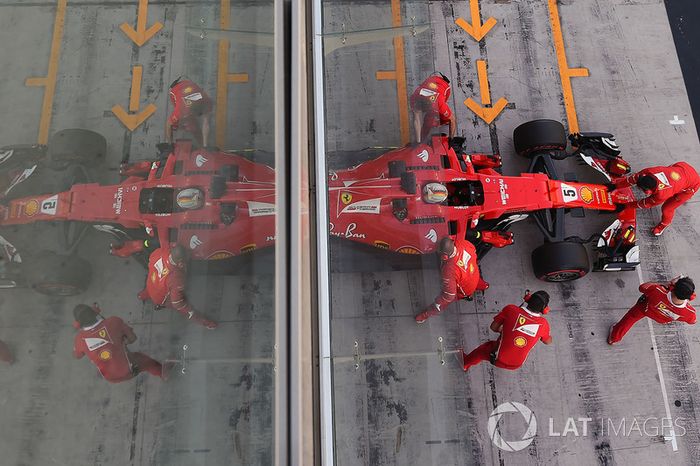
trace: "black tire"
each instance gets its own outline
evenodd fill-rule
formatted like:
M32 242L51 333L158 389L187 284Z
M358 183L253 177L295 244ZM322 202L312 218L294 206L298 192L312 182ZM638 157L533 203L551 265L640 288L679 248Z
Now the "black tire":
M416 174L413 172L405 172L401 174L401 187L406 193L411 194L416 194L417 190L417 185Z
M527 122L516 127L513 133L513 140L516 153L521 156L530 158L537 152L548 150L555 150L564 151L567 146L567 139L566 132L563 126L559 121L544 119L540 119Z
M389 171L389 178L396 178L401 177L404 172L406 172L406 162L399 160L395 160L388 163Z
M49 159L52 166L57 169L62 169L72 164L78 164L86 166L94 166L104 160L106 155L107 147L106 139L101 135L92 131L81 129L66 129L56 133L49 139L48 148Z
M51 296L71 296L83 293L89 286L92 274L90 263L75 255L65 256L49 252L44 252L26 259L26 266L25 271L28 283L36 292Z
M590 263L587 251L583 244L565 241L563 242L548 242L537 248L532 253L531 259L534 274L540 280L552 282L562 282L575 280L584 276L590 271Z

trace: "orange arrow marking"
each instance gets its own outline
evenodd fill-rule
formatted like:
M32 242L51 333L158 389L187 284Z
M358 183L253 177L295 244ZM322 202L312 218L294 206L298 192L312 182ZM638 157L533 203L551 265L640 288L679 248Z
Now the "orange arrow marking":
M473 100L469 98L463 102L468 108L488 124L490 124L502 111L508 103L505 98L501 98L494 104L490 107L484 107ZM491 105L491 98L487 72L486 60L477 60L477 68L482 104L485 105Z
M486 35L497 22L492 16L488 18L485 23L481 23L479 4L478 0L470 0L470 8L472 23L472 25L460 17L456 19L455 23L468 33L471 36L476 40L479 41Z
M146 29L148 9L148 0L139 0L139 3L137 17L137 26L135 31L132 26L126 23L121 23L120 28L124 33L128 37L140 47L146 43L151 38L163 27L163 23L157 22L149 28Z
M151 116L154 114L157 109L155 105L149 103L142 112L131 114L127 113L120 105L113 106L111 110L116 117L131 131L135 129ZM143 68L141 65L136 65L133 70L129 109L132 112L137 112L139 107L140 93Z

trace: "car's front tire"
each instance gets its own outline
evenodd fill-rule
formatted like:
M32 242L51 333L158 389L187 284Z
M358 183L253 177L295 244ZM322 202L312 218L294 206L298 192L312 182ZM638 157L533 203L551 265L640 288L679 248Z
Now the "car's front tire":
M586 248L583 244L567 241L560 242L547 242L534 250L531 257L533 272L538 279L551 282L562 282L575 280L584 276L590 271L590 262Z
M513 135L513 140L516 153L521 156L530 158L538 152L554 150L557 151L565 151L567 144L567 139L566 132L562 124L558 121L546 119L540 119L524 123L515 128Z

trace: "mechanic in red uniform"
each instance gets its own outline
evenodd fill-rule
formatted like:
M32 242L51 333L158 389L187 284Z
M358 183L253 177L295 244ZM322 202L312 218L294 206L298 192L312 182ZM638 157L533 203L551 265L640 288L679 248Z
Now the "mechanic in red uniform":
M630 186L635 184L649 196L634 203L640 208L649 208L662 204L662 217L660 223L653 228L651 232L655 236L660 236L671 223L676 209L692 197L700 188L700 177L694 168L686 162L678 162L670 166L659 166L646 168L626 178L621 178L614 183L617 188Z
M209 115L212 110L212 102L206 92L201 89L198 85L191 81L186 79L179 78L170 85L170 90L169 94L171 103L174 108L173 112L166 121L165 134L167 143L172 143L173 139L173 131L182 128L183 130L192 134L200 145L204 147L208 147L209 126Z
M440 73L437 73L427 78L413 93L410 98L410 105L413 113L413 117L415 136L418 142L426 143L432 129L445 124L449 124L449 137L452 138L456 135L456 120L454 115L447 103L451 92L450 83L449 79Z
M541 290L531 294L526 294L525 298L526 302L519 306L511 304L507 305L494 318L490 326L491 330L500 334L499 339L486 342L467 354L463 352L463 368L465 372L471 367L483 361L489 361L497 367L512 370L518 369L526 360L531 349L540 341L548 345L552 342L549 324L544 316L548 311L549 296L547 292Z
M476 290L486 290L490 285L480 277L480 272L478 267L476 250L473 244L465 239L459 239L455 241L448 237L444 237L440 242L438 249L441 259L441 292L432 304L414 318L418 324L423 323L430 317L439 314L448 305L456 299L469 299Z
M624 336L634 324L643 318L648 317L661 324L667 324L674 321L681 321L693 325L696 321L696 312L689 302L694 299L695 286L693 281L686 277L679 277L668 283L657 283L649 282L641 284L638 290L643 293L636 303L622 318L617 324L611 326L608 338L608 344L613 345L621 341Z
M149 257L148 274L145 287L137 296L143 301L150 300L158 307L167 307L175 310L189 319L209 329L217 328L217 323L207 319L195 311L193 307L188 301L185 293L186 269L186 252L182 246L176 245L171 248L163 247L154 250Z
M75 326L80 329L75 337L73 355L77 360L87 355L105 379L113 384L131 379L141 372L147 372L152 375L163 378L163 367L159 362L140 352L130 352L126 346L137 339L131 327L118 317L103 318L99 313L99 308L80 304L75 307L73 313L75 320Z

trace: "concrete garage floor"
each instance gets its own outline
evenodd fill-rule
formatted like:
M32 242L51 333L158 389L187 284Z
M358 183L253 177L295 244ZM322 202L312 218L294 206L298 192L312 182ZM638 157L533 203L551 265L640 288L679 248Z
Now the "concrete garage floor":
M538 282L531 273L530 252L542 241L533 221L515 224L516 245L492 252L482 261L482 273L492 286L481 299L454 304L441 315L418 327L412 317L433 300L440 287L434 260L425 259L426 271L392 270L389 257L384 260L386 270L365 268L337 243L332 243L332 332L336 459L338 465L597 464L695 464L700 463L697 371L700 340L695 326L638 324L618 347L606 345L607 329L636 301L640 280L662 280L684 273L698 278L698 199L680 209L672 227L658 240L647 232L659 219L659 209L639 213L641 272L591 274L577 281L558 285ZM441 70L453 80L451 107L457 112L458 134L466 137L469 152L501 152L505 174L518 174L527 163L515 155L511 135L517 125L536 118L559 119L571 128L575 114L580 130L613 132L634 169L686 160L700 167L697 135L663 1L559 1L557 6L569 68L587 67L590 76L570 78L576 107L567 115L548 1L483 0L479 2L483 23L491 16L498 22L479 44L454 23L458 17L471 21L469 2L401 2L403 24L430 24L430 32L404 37L407 88L409 93L433 70ZM357 163L366 147L401 145L401 122L395 106L396 82L376 80L376 71L395 69L395 54L391 39L342 48L328 55L325 62L328 164L332 169ZM483 364L464 375L457 357L459 348L471 349L494 335L487 329L494 314L506 303L520 303L524 289L546 289L552 297L550 319L554 345L537 347L521 370L511 373ZM500 451L491 443L486 423L495 406L511 401L527 405L537 418L537 433L529 447L517 452ZM390 2L325 2L324 21L327 34L391 26ZM480 102L476 60L486 60L492 100L505 97L509 103L490 127L462 103L469 97ZM568 219L568 232L586 237L612 222L612 217L588 212L585 219ZM502 435L509 440L520 440L527 427L522 417L510 413L499 422ZM575 171L581 180L603 181L588 168L565 161L565 171ZM661 431L662 418L670 418L677 427ZM673 125L674 114L686 124Z
M216 331L206 331L168 310L155 312L135 298L145 281L145 269L135 261L108 256L110 236L91 230L80 245L79 255L92 263L92 284L84 295L66 299L46 298L27 289L1 290L0 335L16 355L14 366L0 365L0 462L3 466L172 465L271 464L274 324L273 312L274 286L267 255L265 267L249 260L232 276L193 276L190 282L190 299L202 312L222 323ZM162 141L165 118L172 110L168 101L168 85L182 73L201 84L216 101L220 40L229 38L216 32L223 14L217 2L151 2L148 8L148 26L160 22L164 27L141 48L130 42L119 27L123 22L135 26L139 2L54 2L25 3L0 2L0 40L7 45L0 50L0 103L5 110L0 115L0 145L39 142L41 121L48 118L50 134L64 128L86 128L103 134L108 142L107 160L90 174L102 183L119 183L118 166L126 153L134 160L153 159L157 154L155 144ZM248 73L226 86L227 97L216 103L226 111L213 119L212 139L225 149L236 149L268 164L274 145L272 134L272 49L248 43L229 48L227 73ZM78 302L99 302L105 314L119 316L131 324L139 339L131 347L159 359L182 360L183 346L188 345L185 375L179 364L168 383L145 375L115 386L104 381L86 359L75 361L71 355L73 343L72 309ZM269 33L271 4L232 1L228 28ZM56 248L61 230L57 225L43 224L1 231L22 250ZM110 111L115 104L129 108L130 93L140 91L139 112L152 103L158 110L131 133ZM45 87L26 87L25 78L50 75L52 60L56 66L55 93L46 113L42 109ZM27 186L46 193L47 183L61 174L48 173L27 182ZM143 65L142 87L131 92L132 70ZM63 13L63 33L59 40L53 40L54 24ZM217 141L216 125L223 129L221 141ZM52 59L52 42L60 53Z

